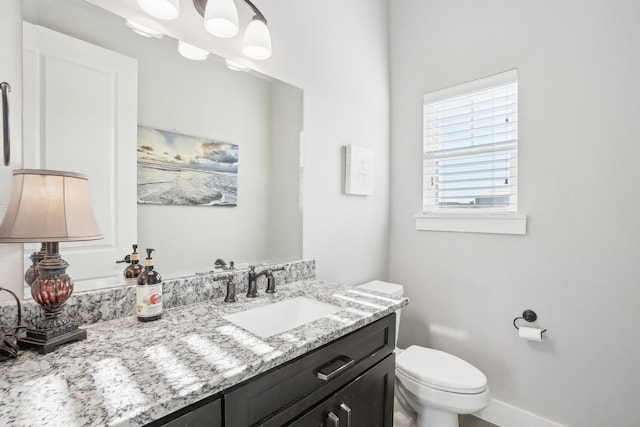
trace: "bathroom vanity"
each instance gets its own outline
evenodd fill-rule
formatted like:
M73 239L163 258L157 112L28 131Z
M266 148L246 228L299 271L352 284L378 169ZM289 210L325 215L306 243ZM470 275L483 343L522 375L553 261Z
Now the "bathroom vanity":
M394 373L395 359L393 355L395 314L391 314L348 335L259 376L223 392L218 396L211 397L149 424L155 426L214 425L247 426L252 425L275 426L289 425L293 426L332 425L362 426L373 427L392 427Z
M338 283L311 279L279 285L276 293L267 295L259 283L259 298L240 297L239 303L223 303L221 297L168 309L159 321L140 323L133 316L87 325L88 340L71 344L45 355L25 350L18 359L0 364L0 425L131 426L263 425L328 426L392 426L393 404L395 311L408 303L407 298L393 298ZM225 316L302 296L335 306L339 311L273 336L261 337L227 320Z

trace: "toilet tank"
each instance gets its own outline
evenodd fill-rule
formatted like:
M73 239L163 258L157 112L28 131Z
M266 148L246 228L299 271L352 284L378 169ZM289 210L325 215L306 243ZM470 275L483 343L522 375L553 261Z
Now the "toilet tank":
M386 294L392 297L400 297L404 296L404 289L402 285L394 283L377 280L374 280L360 285L356 287ZM401 308L396 311L396 329L395 342L397 347L397 342L400 322L401 314Z

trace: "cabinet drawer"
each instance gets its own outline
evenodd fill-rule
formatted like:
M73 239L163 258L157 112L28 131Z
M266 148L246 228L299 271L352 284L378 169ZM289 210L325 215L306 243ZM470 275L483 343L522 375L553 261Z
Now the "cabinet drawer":
M145 427L222 427L222 411L221 398L208 398L180 410L163 418L150 423Z
M395 355L392 354L374 367L354 380L345 387L332 395L291 423L286 425L292 427L325 427L329 426L344 427L393 427L393 408L395 372Z
M353 332L284 365L276 368L233 389L224 395L225 426L247 426L259 424L266 426L280 426L289 421L308 408L319 402L392 353L395 345L395 313ZM318 371L324 372L325 380L319 378Z

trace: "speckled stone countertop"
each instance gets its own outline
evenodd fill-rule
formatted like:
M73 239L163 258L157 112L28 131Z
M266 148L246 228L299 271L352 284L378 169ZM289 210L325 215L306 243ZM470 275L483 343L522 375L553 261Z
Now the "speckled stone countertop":
M295 358L389 314L408 303L407 298L395 298L333 282L317 280L306 280L280 285L276 294L267 295L262 292L257 299L249 299L240 294L238 303L224 304L221 298L168 309L160 320L146 323L138 322L134 316L84 326L89 335L86 340L66 345L47 355L25 350L17 359L0 363L0 426L138 426L153 421ZM305 296L341 307L341 311L289 331L266 338L260 338L226 320L222 316L298 296Z

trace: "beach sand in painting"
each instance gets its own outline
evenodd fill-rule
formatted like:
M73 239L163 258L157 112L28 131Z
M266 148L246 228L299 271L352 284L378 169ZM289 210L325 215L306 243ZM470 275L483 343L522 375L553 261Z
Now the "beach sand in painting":
M237 174L221 172L194 170L174 168L164 165L145 164L138 162L138 202L144 204L166 204L211 206L215 205L236 206L237 202Z

